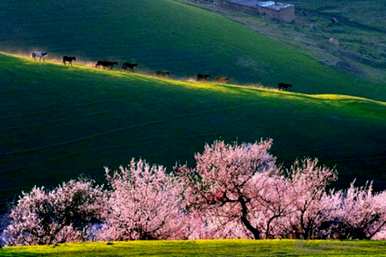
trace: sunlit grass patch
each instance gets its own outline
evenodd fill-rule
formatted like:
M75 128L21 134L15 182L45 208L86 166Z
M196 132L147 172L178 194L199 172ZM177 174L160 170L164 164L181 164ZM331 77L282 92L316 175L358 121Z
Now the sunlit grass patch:
M309 94L280 90L264 86L260 84L249 84L243 85L228 83L221 83L213 81L196 81L195 78L175 78L158 76L148 71L130 72L124 71L117 69L110 70L108 69L96 68L94 63L88 62L79 62L70 66L63 66L61 60L53 59L48 59L42 62L35 61L30 57L26 55L5 53L6 52L0 52L2 54L7 56L19 58L23 63L34 65L40 65L43 67L49 67L49 65L54 65L59 68L80 72L86 72L105 75L117 78L123 78L142 81L145 82L154 82L166 85L174 85L192 88L195 89L205 89L223 93L238 94L246 93L250 94L257 93L261 96L268 97L275 97L292 99L296 100L309 98L311 99L333 101L362 101L369 102L386 106L386 102L369 99L362 97L351 96L347 95L329 94Z
M268 256L306 256L311 257L332 256L336 257L345 256L382 256L386 250L386 242L382 241L305 241L283 240L262 240L258 241L244 240L202 240L200 241L148 241L114 242L108 243L104 242L65 244L54 246L39 246L6 248L0 251L1 256L7 257L10 256L60 256L75 257L96 256L126 256L133 257L146 256L169 257L191 257L195 256L200 257L215 257L219 256L240 257L251 256L249 257Z
M294 84L293 90L306 93L327 93L352 95L381 100L385 100L385 90L383 86L365 79L358 79L347 73L322 64L310 56L306 51L267 37L249 29L220 15L185 4L185 1L165 0L154 1L150 0L135 1L131 0L104 1L98 0L84 0L80 2L64 1L46 1L41 3L37 12L34 2L21 2L9 0L2 0L0 4L0 10L6 10L0 18L4 28L11 28L18 24L24 28L7 34L7 29L3 30L5 40L0 49L18 52L22 55L29 56L32 50L46 50L51 58L56 58L57 63L61 62L59 57L63 55L76 56L78 61L103 60L138 62L140 69L148 70L167 70L179 77L191 77L198 73L207 73L213 76L227 76L241 83L261 83L268 87L275 87L279 81ZM58 33L56 28L60 28L64 33ZM115 72L112 76L122 76Z

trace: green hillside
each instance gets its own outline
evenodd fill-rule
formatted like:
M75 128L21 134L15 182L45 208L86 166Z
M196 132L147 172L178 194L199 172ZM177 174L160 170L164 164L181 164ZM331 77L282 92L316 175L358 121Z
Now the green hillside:
M375 99L386 100L386 85L379 85L353 78L350 74L341 73L321 64L300 50L267 38L221 16L181 3L184 1L168 0L114 0L51 0L25 1L3 0L0 4L0 50L22 51L26 53L33 49L46 49L52 55L73 54L86 60L107 59L136 61L140 63L142 69L156 70L161 69L169 70L179 76L191 76L197 73L209 73L215 75L227 75L240 82L260 82L265 85L275 85L280 81L293 83L296 91L310 93L336 93L363 96Z
M101 243L67 244L55 246L10 247L0 250L0 256L9 257L27 256L32 257L36 256L43 257L47 256L74 257L117 256L140 257L144 256L171 257L218 257L228 256L243 257L248 256L252 257L299 256L317 257L328 256L334 257L349 256L362 257L383 256L386 249L386 241L320 241L268 240L260 240L256 241L248 240L203 240L201 241L137 241L127 242Z
M172 166L177 161L191 161L194 152L202 150L205 142L211 142L216 139L223 139L227 141L252 142L261 138L272 137L275 141L273 152L280 157L279 161L286 164L304 156L319 157L324 164L335 165L340 172L340 185L345 185L355 177L361 182L365 179L376 179L375 184L378 188L386 188L386 177L384 171L386 164L386 103L354 97L334 95L309 95L265 89L162 79L147 75L133 74L116 71L103 71L81 65L71 68L51 63L37 64L30 60L0 54L0 201L2 205L23 189L28 189L33 185L53 185L82 174L98 178L104 177L103 167L124 164L132 157L143 157L150 161Z

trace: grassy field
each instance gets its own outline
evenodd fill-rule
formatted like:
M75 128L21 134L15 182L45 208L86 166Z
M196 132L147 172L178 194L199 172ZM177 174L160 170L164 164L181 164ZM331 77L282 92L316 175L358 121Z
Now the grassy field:
M386 6L384 0L323 0L290 0L285 1L296 5L296 21L289 24L275 21L258 15L254 15L219 7L219 5L201 4L201 7L211 10L238 22L251 29L289 45L302 49L309 53L321 62L330 66L337 70L349 72L353 76L374 80L386 84L386 40L385 17ZM336 19L336 24L331 20ZM329 39L335 40L330 43Z
M14 57L0 54L0 201L2 206L22 190L28 190L34 185L55 185L66 179L74 178L81 174L95 178L103 178L103 166L115 167L128 162L131 157L142 157L150 161L172 166L177 161L191 161L194 153L203 149L203 144L220 138L228 141L251 142L271 136L274 140L273 152L279 156L279 162L286 164L304 156L319 157L323 163L337 168L340 173L340 185L345 185L356 177L361 183L366 179L375 179L376 188L386 188L385 166L386 162L386 103L356 97L333 95L311 95L256 88L163 79L147 75L126 73L118 71L103 71L81 65L72 68L54 64L37 64L28 59Z
M337 46L332 45L322 48L326 51L330 51L336 56L340 57L340 63L344 63L347 68L357 72L376 77L385 84L386 80L386 76L385 72L386 66L386 18L385 14L386 10L385 0L373 0L369 1L363 0L344 0L338 1L330 0L322 1L314 0L310 1L306 0L293 0L299 9L299 20L303 20L301 30L321 43L330 38L334 38L340 44ZM333 17L338 21L335 25L330 21ZM300 14L301 12L305 12L305 16Z
M265 85L275 86L280 81L293 83L295 91L310 93L336 93L367 97L375 99L386 100L386 89L384 85L372 83L357 78L351 74L337 71L322 64L297 48L268 38L256 33L242 25L210 12L172 0L118 0L114 1L104 0L55 0L25 1L3 0L0 4L0 50L27 52L33 49L46 49L52 55L75 55L85 60L108 59L134 61L139 62L142 69L154 70L165 69L179 76L191 76L197 73L209 73L215 75L226 75L240 82L260 82Z
M367 29L382 32L380 31L385 31L386 23L384 14L386 10L386 6L383 0L340 0L342 1L328 0L321 1L315 0L291 0L289 1L297 5L302 8L307 8L313 10L317 10L328 14L347 17L346 18L354 23L351 24L356 23L358 28L365 28L367 25Z
M349 256L354 256L358 257L363 256L369 257L378 256L386 256L386 241L302 241L280 240L269 241L225 240L215 240L213 241L144 241L122 242L115 242L110 245L105 243L67 244L54 247L49 246L20 247L0 249L0 255L6 257L61 256L69 257L106 256L116 257L120 256L141 257L139 256L170 257L188 257L192 256L203 257L255 257L262 256L266 257L275 256L304 256L315 257L328 256L332 257Z

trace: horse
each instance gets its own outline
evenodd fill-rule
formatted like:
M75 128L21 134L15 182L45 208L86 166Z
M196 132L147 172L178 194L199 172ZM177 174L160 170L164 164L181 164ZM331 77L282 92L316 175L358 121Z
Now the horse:
M122 68L123 70L127 70L134 71L134 69L139 65L136 63L130 63L126 62L122 64Z
M199 81L207 81L209 79L210 75L208 74L197 74L196 80Z
M118 65L118 62L108 61L101 60L97 61L97 62L95 66L96 68L100 67L104 68L108 68L113 69L114 65Z
M223 83L228 83L230 81L229 77L224 76L220 76L215 78L216 82Z
M158 76L166 77L170 76L170 72L166 71L157 71L156 74Z
M278 84L278 89L281 90L289 90L292 86L292 84L290 84L281 82L279 83Z
M72 56L63 56L63 64L66 65L67 63L71 65L72 67L72 62L75 61L76 61L76 57Z
M335 17L333 17L330 19L333 24L335 24L339 23L338 19Z
M45 57L49 54L47 52L39 51L33 51L31 54L32 58L36 61L37 57L39 61L44 61Z

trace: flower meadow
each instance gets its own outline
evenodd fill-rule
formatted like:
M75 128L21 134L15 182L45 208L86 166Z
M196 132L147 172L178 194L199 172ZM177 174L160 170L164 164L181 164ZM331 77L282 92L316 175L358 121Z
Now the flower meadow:
M222 141L217 141L210 145L206 145L202 153L195 154L195 163L191 168L187 165L176 165L171 171L160 165L152 165L143 160L132 160L127 166L114 170L106 169L106 184L98 185L92 180L81 178L66 182L50 190L40 187L34 187L29 193L23 193L8 213L7 223L1 234L2 240L8 245L28 245L101 240L108 241L174 239L229 239L233 238L256 239L386 239L386 192L374 192L370 182L363 186L356 186L354 180L349 188L338 190L331 189L331 183L337 180L337 173L332 169L319 165L317 160L309 159L294 162L291 168L287 169L282 168L270 152L273 140L263 140L252 144L227 144Z

